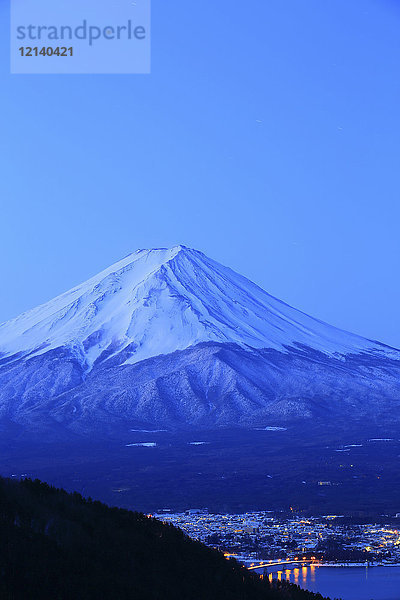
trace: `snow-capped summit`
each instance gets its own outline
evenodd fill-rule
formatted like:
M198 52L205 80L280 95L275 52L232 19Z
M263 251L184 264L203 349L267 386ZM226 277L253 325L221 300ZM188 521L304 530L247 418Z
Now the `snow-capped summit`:
M291 347L306 346L320 351L328 355L337 356L364 351L385 352L385 346L340 330L314 319L278 300L244 277L208 258L201 252L180 245L169 249L138 250L80 285L42 305L0 325L0 357L33 357L63 346L69 349L89 372L97 360L108 359L124 350L124 364L133 364L152 357L187 349L203 342L233 343L245 348L271 348L285 352Z

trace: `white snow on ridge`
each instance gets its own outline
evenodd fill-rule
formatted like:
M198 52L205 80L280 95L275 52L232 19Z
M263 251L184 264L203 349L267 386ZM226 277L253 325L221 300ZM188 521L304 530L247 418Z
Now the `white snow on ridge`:
M151 357L189 348L201 342L229 342L252 348L272 348L286 352L289 346L303 344L329 355L337 356L364 351L372 351L380 354L399 353L376 342L339 330L298 311L273 297L250 281L207 257L203 253L181 246L168 249L138 250L82 284L42 305L0 325L0 356L27 355L38 355L55 348L66 347L73 351L89 371L104 351L107 358L126 350L125 362L132 364Z

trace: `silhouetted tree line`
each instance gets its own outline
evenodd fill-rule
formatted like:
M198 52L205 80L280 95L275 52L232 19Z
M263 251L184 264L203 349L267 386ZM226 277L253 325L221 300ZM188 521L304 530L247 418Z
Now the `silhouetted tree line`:
M285 582L270 583L242 567L234 560L226 560L223 554L189 538L180 530L139 513L108 507L100 502L85 499L78 493L70 494L35 480L16 481L0 478L0 599L5 600L35 599L68 600L218 600L323 600L319 594L313 594Z

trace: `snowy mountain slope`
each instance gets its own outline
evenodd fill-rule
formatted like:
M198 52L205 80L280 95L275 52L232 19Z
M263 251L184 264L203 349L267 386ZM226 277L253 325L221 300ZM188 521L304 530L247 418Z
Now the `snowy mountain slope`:
M139 250L89 280L49 302L0 325L0 358L38 355L60 347L69 348L88 372L97 360L125 351L125 364L133 364L151 357L186 349L202 342L235 343L243 347L259 348L272 348L283 351L300 343L332 356L369 351L383 353L391 350L379 344L339 330L306 315L277 300L240 275L208 258L200 252L180 246L171 249Z
M197 251L180 246L170 249L140 250L66 293L0 326L0 426L5 431L13 424L59 436L60 428L85 435L111 433L121 426L203 427L260 426L309 419L347 424L365 419L375 422L400 419L400 351L329 326L277 300L248 280Z

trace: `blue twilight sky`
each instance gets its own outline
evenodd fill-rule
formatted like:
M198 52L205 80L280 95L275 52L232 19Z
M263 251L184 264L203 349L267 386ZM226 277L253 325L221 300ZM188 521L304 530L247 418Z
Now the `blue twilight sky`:
M183 244L197 248L255 281L271 293L310 314L338 326L400 347L400 260L400 1L394 0L205 0L198 2L178 0L152 0L152 74L148 76L9 76L8 17L7 1L0 6L1 215L0 224L1 287L0 322L67 290L137 248Z

